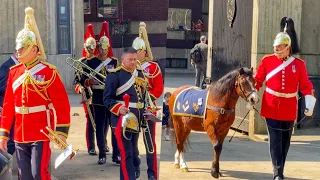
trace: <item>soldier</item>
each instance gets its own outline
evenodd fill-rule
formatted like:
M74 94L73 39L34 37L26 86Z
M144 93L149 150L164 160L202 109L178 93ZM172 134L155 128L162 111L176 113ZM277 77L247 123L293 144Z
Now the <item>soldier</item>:
M122 63L121 66L112 71L107 77L105 83L107 88L104 89L104 102L107 108L112 112L111 117L111 124L112 128L115 128L115 132L121 157L120 176L121 180L136 180L136 170L135 168L140 166L140 160L138 156L138 141L141 121L143 117L144 101L147 83L147 82L141 69L137 67L137 53L135 49L130 47L124 49L121 59ZM130 100L126 106L125 102L129 100L125 97L129 95Z
M137 50L138 60L145 74L148 79L148 92L151 98L152 103L156 106L156 100L162 95L164 86L163 81L161 70L157 63L153 62L152 63L153 57L149 43L146 28L146 24L143 22L141 22L139 32L140 32L140 36L136 38L133 42L132 47ZM147 171L149 180L157 179L158 175L156 145L155 138L156 122L147 120L149 121L145 121L146 130L142 132L144 133L145 137L149 137L151 134L151 138L143 138L145 144L147 156L147 161L148 169ZM149 105L148 110L151 111L155 116L157 109L152 109ZM151 151L152 145L153 147L153 151ZM139 171L138 174L139 176Z
M10 68L15 65L19 63L19 62L16 58L15 52L11 57L0 66L0 121L1 119L1 110L3 105L3 101L7 84L8 76ZM8 153L12 155L14 154L15 150L15 145L13 139L14 138L13 135L14 130L13 127L14 127L13 125L10 131L10 137L8 141Z
M299 52L299 49L296 35L294 27L294 23L292 19L284 17L281 21L281 32L277 34L273 44L274 50L274 54L263 58L257 70L256 78L256 88L258 91L266 80L266 89L264 93L261 110L261 115L266 118L269 141L270 153L273 166L274 179L279 180L284 179L283 171L290 143L294 122L296 119L297 110L298 90L305 96L306 106L305 115L310 116L312 115L315 102L316 101L313 95L313 86L308 77L306 66L304 61L293 56L295 54Z
M111 43L110 38L108 23L107 22L103 22L99 37L99 42L97 43L98 47L99 55L98 57L101 61L106 62L110 60L115 61L113 60L117 60L117 59L113 57L113 52ZM111 141L113 150L112 155L112 161L116 163L116 164L120 164L120 156L116 139L114 132L114 130L111 126L110 119L111 114L110 112L108 113L109 117L106 117L110 120L106 122L105 134L107 135L108 133L109 125L111 128ZM110 63L106 65L106 68L110 70L115 68L119 66L118 60L116 65L117 66L114 66L115 64L111 62ZM109 152L109 149L107 145L107 138L106 140L106 144L107 152Z
M70 105L66 91L56 67L48 63L40 61L38 54L39 51L42 59L46 59L42 43L34 16L34 12L32 8L26 8L25 28L19 32L16 39L16 55L20 63L10 68L6 92L3 107L2 120L0 126L0 149L6 151L7 143L11 126L15 117L14 138L16 145L16 149L18 166L21 179L34 179L38 180L45 179L52 179L48 171L51 151L50 148L50 141L46 135L40 132L47 126L51 127L62 141L66 142L70 124Z
M98 164L105 164L106 160L106 129L109 125L110 112L105 106L103 102L103 91L105 87L104 84L105 76L107 76L108 69L113 69L117 67L118 63L117 59L112 57L108 57L107 59L100 59L101 55L100 58L96 57L93 58L89 61L85 61L85 65L89 67L84 67L84 71L90 74L90 71L94 71L96 74L95 78L90 78L85 75L82 75L80 82L82 86L86 87L86 88L90 87L92 90L92 101L94 112L94 116L96 127L96 135L97 143L99 150L99 157ZM92 36L87 39L88 44L85 46L96 46L96 41ZM105 36L102 40L103 44L100 45L106 46L107 49L111 48L109 43L109 39Z
M84 110L86 117L87 121L86 122L86 139L88 154L91 155L97 155L95 148L95 125L93 117L93 115L94 117L92 103L91 105L90 100L92 92L90 88L88 88L81 86L80 82L81 76L80 72L75 72L75 77L74 82L75 90L78 94L82 94L82 99L81 103L83 104ZM94 58L98 51L97 51L95 46L85 46L83 49L83 58L79 59L82 63L89 61L93 58ZM88 24L86 33L85 38L85 44L90 44L90 37L94 36L94 32L92 24Z

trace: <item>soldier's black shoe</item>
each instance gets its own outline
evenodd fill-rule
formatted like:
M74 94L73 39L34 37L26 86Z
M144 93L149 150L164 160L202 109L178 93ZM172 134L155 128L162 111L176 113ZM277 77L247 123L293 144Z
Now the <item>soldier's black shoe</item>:
M120 163L120 158L118 157L114 158L112 158L112 162L115 162L118 166Z
M135 176L137 180L140 176L140 170L136 170L135 172Z
M105 151L106 153L110 152L108 145L107 147L106 145Z
M93 155L91 156L97 155L96 151L94 150L96 149L92 149L88 151L89 155Z
M279 176L277 176L273 179L276 180L282 180L284 179Z
M150 180L158 180L153 176L151 176L147 179Z
M106 157L101 157L100 159L99 157L98 164L101 165L106 163Z

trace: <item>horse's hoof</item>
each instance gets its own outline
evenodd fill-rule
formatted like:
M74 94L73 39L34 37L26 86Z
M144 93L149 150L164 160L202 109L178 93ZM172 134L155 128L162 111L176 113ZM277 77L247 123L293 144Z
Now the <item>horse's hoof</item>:
M212 171L211 172L212 177L219 179L217 178L222 177L223 177L221 173L220 172Z
M181 172L189 172L188 168L183 168L182 167Z
M178 164L174 164L174 166L176 169L180 169L180 165Z

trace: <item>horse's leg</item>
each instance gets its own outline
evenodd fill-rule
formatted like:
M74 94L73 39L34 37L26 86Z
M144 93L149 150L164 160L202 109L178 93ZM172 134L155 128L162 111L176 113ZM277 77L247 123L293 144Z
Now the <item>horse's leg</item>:
M183 151L179 151L180 148L177 150L181 153L179 154L180 168L182 172L187 172L189 171L188 168L186 161L184 159L184 152L183 145L187 139L191 131L191 129L185 127L183 137L182 141L183 140L182 142L181 140L182 146L182 150Z
M177 149L174 157L175 161L174 164L175 168L179 169L180 167L180 153Z
M184 144L188 137L191 131L191 129L187 128L184 124L182 120L182 117L180 117L174 116L176 117L172 117L174 126L176 139L177 149L175 155L175 166L176 168L180 168L183 172L188 172L188 168L184 159Z
M208 135L211 140L211 142L213 146L214 155L214 159L212 163L212 167L211 172L212 177L216 178L220 178L218 177L223 175L220 172L219 165L219 161L222 148L223 140L222 142L218 139L216 134L217 134L216 130L213 125L209 125L207 129L206 130Z

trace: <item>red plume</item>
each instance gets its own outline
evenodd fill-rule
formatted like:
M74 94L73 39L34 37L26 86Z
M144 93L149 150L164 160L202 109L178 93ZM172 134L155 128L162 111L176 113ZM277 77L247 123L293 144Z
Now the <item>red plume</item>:
M95 38L93 25L92 24L88 24L87 27L84 39L84 43L85 43L87 38L91 37ZM86 57L86 53L85 48L83 48L82 53L82 57ZM94 54L96 56L98 55L98 51L96 48Z
M102 24L101 30L99 35L99 39L103 36L104 36L108 37L110 46L108 50L108 57L113 57L114 55L112 48L112 47L109 31L109 26L108 22L104 21Z

